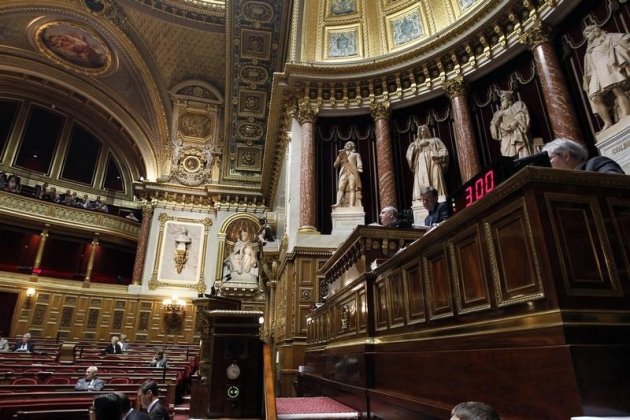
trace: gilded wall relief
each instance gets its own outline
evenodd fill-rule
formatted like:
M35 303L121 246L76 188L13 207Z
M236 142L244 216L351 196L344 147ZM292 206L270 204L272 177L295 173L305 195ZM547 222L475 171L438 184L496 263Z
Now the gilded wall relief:
M274 12L272 7L268 4L258 1L247 1L243 3L241 8L242 16L246 19L250 21L269 23L274 17Z
M74 70L94 75L106 73L111 67L113 55L103 38L89 27L78 23L63 21L57 21L44 24L38 28L35 34L35 43L38 49L46 56L57 63Z
M208 231L212 223L210 219L198 220L172 217L163 212L159 217L160 227L157 248L157 253L152 276L148 287L153 290L161 286L170 286L190 288L203 292L206 288L204 279L205 265L205 256L207 247Z
M236 159L236 169L243 171L260 171L262 166L261 155L262 151L260 147L244 147L240 146L237 148Z

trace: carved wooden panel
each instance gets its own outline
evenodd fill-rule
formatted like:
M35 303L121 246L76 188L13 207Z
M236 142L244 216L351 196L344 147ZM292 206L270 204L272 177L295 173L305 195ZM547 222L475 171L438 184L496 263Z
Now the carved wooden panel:
M42 304L36 304L35 307L32 320L31 322L33 326L39 326L43 325L48 305Z
M315 260L307 259L299 259L299 280L301 285L311 285L315 284L316 276L315 270L316 264Z
M386 277L386 281L388 296L388 320L390 328L404 325L405 317L405 311L404 304L405 302L404 287L401 276L401 272L398 268L390 275Z
M365 332L367 329L367 313L368 309L367 297L365 288L361 288L358 292L358 296L357 299L359 308L358 311L358 328L359 332Z
M526 205L524 199L519 199L484 220L484 227L494 282L497 305L504 306L539 299L544 297L539 257L535 245Z
M578 296L620 296L622 292L610 244L605 232L603 220L596 197L589 196L583 197L564 194L546 194L545 198L551 214L551 223L554 240L558 250L560 259L561 274L567 295Z
M375 330L385 330L388 326L387 298L385 283L385 279L382 277L378 277L374 283L375 326Z
M456 236L449 244L449 250L451 257L452 276L455 287L455 300L458 313L463 314L487 309L491 307L491 300L485 264L482 239L479 229L479 225L475 224Z
M429 319L437 319L454 316L451 287L449 278L448 261L446 251L442 246L431 250L422 258L425 283L425 288L427 292L427 307Z
M95 329L97 327L98 323L98 319L100 312L100 310L95 308L90 308L88 311L87 328L91 329Z
M302 304L298 305L299 328L300 333L305 336L307 334L306 327L306 319L308 315L310 312L310 304L306 303L308 304Z
M425 322L426 320L424 293L420 264L418 260L413 260L411 264L405 265L402 269L404 287L406 299L406 319L408 325Z
M619 266L623 264L626 275L625 280L630 282L630 200L610 199L608 203L614 228L614 233L617 239L618 254L621 261Z
M124 311L120 310L116 310L113 315L112 320L111 326L113 330L118 331L122 329L123 323Z
M73 314L74 314L74 307L72 306L64 306L62 310L61 322L60 323L60 328L67 328L71 327Z

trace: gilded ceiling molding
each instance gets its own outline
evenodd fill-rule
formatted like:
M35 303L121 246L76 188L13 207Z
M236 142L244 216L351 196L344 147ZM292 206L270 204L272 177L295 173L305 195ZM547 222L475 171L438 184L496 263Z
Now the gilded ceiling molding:
M464 79L461 75L452 79L446 80L443 85L443 87L450 99L452 99L456 97L461 96L466 94L466 84Z

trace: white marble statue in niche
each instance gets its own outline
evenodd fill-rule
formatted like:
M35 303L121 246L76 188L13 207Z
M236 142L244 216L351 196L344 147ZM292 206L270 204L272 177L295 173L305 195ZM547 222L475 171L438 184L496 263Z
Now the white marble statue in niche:
M444 177L444 173L448 168L449 153L443 142L438 138L432 135L428 125L419 125L417 131L416 136L409 146L406 153L406 159L410 168L414 174L414 180L412 198L413 202L421 202L421 192L428 186L431 186L437 190L439 195L443 196L447 194L446 185Z
M334 167L339 169L339 175L336 202L332 207L358 207L362 206L361 201L361 187L362 187L360 175L363 171L363 167L360 154L356 152L356 148L354 142L348 140L345 144L343 149L339 150L337 157L334 163Z
M251 234L247 231L241 230L229 256L224 260L224 268L223 281L253 282L256 283L258 278L258 266L257 251L258 243L251 240Z
M531 146L529 138L530 116L526 104L521 100L513 101L513 91L500 91L500 96L501 102L500 109L496 111L490 123L490 132L493 139L501 142L501 152L502 156L513 157L517 156L519 158L531 155Z
M587 93L594 113L598 114L604 123L603 130L607 129L624 117L630 115L630 102L625 91L630 74L630 35L623 33L608 33L595 25L588 25L583 32L588 43L584 58L584 65L583 88Z

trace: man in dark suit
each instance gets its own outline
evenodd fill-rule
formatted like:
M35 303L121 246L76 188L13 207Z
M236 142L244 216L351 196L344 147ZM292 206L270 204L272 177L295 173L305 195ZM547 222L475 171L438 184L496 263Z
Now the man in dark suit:
M33 352L34 348L34 344L30 341L31 339L31 334L29 333L25 333L22 338L21 342L16 343L13 349L14 352Z
M111 343L106 347L105 352L107 354L120 354L123 352L121 347L119 344L119 340L118 336L113 336L111 339Z
M158 386L156 382L151 380L147 380L142 384L138 390L138 398L143 406L147 411L151 420L169 420L169 414L167 408L162 406L158 397Z
M151 420L148 414L142 411L138 411L131 407L131 402L126 394L121 392L116 393L122 402L123 416L121 420Z
M438 192L435 188L428 186L423 189L421 193L421 198L423 206L429 212L424 222L425 226L431 226L439 224L448 218L450 214L448 203L444 202L438 204Z
M607 157L602 156L598 156L588 159L588 150L578 143L568 139L560 138L545 144L542 150L548 153L552 168L583 170L603 173L616 174L626 174L617 162Z

